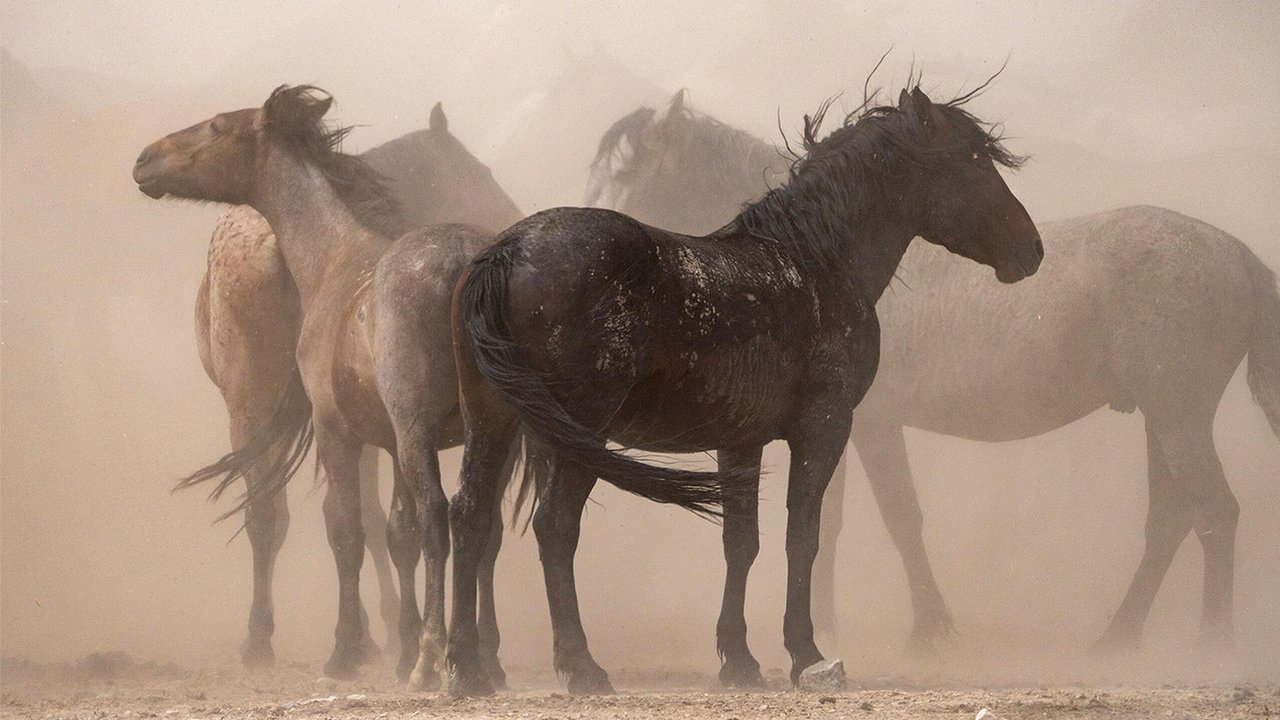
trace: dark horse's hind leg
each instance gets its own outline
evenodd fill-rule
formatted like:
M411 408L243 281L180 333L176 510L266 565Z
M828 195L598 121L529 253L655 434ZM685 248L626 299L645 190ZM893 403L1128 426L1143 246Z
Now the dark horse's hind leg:
M448 512L454 555L453 578L453 600L446 655L450 694L472 696L493 694L494 688L479 654L479 635L476 615L479 568L486 550L493 525L493 514L503 486L502 474L515 433L514 413L482 386L470 400L467 411L471 413L458 490L450 503Z
M496 561L501 549L504 532L501 509L503 495L499 492L495 497L495 503L488 542L480 562L478 574L478 638L480 659L495 690L506 690L506 674L501 665L498 655L500 643L500 633L496 617L495 585L494 581ZM510 478L519 451L518 444L513 447L502 477Z
M1238 505L1228 487L1212 443L1211 422L1191 423L1181 418L1167 422L1148 417L1149 503L1144 554L1129 590L1097 646L1103 650L1133 648L1140 643L1143 625L1160 584L1181 542L1194 526L1201 541L1205 556L1204 632L1211 638L1225 640L1230 638L1234 542Z
M809 666L824 659L814 643L810 604L812 567L818 549L821 506L825 491L848 439L849 411L833 410L822 413L823 421L801 422L793 438L788 440L791 456L787 501L788 516L786 537L787 569L787 590L784 623L784 644L792 658L791 679L793 684L798 683L800 673Z
M843 523L844 493L847 476L847 463L848 453L847 447L839 462L824 496L819 549L814 565L813 578L813 616L816 637L838 649L840 645L835 596L836 550Z
M339 679L355 678L358 666L366 659L366 649L363 642L366 624L359 594L359 576L365 550L360 504L358 466L361 444L317 427L317 448L327 476L327 490L323 505L329 543L334 555L338 573L339 595L338 621L335 633L335 650L324 666L325 675Z
M416 571L422 552L417 530L417 503L397 462L395 468L395 476L389 521L387 527L387 540L391 557L397 571L400 588L400 598L398 626L400 655L395 670L397 679L402 682L407 681L418 657L418 640L421 629L421 617L417 608L416 589Z
M955 631L930 565L923 539L923 518L910 470L903 429L900 425L870 425L859 423L856 417L850 434L867 476L883 521L903 561L909 585L914 621L908 644L910 650L931 654L938 639Z
M592 473L574 464L556 462L534 516L533 525L538 543L551 615L554 640L554 665L571 693L607 693L613 690L606 673L594 660L589 651L579 612L573 566L575 552L578 544L582 510L597 479Z
M718 461L722 471L745 470L755 478L754 487L745 488L744 497L725 501L722 533L726 572L722 607L717 625L717 651L723 660L718 679L726 687L762 687L764 683L759 664L750 652L746 640L747 627L745 622L744 607L748 574L759 550L758 505L758 489L762 446L748 449L718 451Z

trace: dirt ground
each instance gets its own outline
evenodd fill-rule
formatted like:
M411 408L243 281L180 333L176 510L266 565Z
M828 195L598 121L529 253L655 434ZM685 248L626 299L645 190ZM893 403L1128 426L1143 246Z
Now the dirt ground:
M43 718L395 718L529 718L539 720L615 720L623 718L749 720L772 718L986 718L1001 719L1059 717L1087 720L1095 718L1268 718L1280 713L1280 686L1226 685L1101 686L919 687L903 682L850 680L845 690L828 692L791 691L777 670L769 674L773 689L752 693L719 691L711 675L653 671L620 671L612 675L618 694L594 697L568 697L551 674L509 667L512 690L486 699L454 699L440 693L409 693L383 677L388 674L371 668L368 680L342 683L320 677L317 668L295 663L252 674L232 665L191 668L136 660L122 653L99 653L73 663L41 664L6 659L0 667L0 717Z

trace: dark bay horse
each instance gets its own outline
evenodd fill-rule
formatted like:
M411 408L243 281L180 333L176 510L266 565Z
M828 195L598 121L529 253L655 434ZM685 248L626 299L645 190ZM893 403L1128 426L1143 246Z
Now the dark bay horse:
M405 223L379 175L360 159L337 151L346 129L328 129L323 119L333 99L314 87L280 87L260 107L224 113L154 142L143 151L133 170L134 179L146 195L248 204L262 214L274 229L284 264L298 291L301 324L297 344L295 372L309 399L318 455L328 481L323 509L339 575L339 612L335 649L324 670L333 677L351 677L363 658L358 580L364 551L357 469L362 446L369 444L393 451L397 460L389 546L401 578L401 675L413 667L413 684L427 688L437 681L444 637L443 574L448 551L447 504L440 482L437 450L460 443L462 430L457 395L451 333L446 322L454 281L464 266L493 240L488 231L465 225L434 225L400 236ZM497 683L503 679L497 660L497 628L492 619L492 564L501 539L501 524L490 527L482 605L488 610L484 628L486 670ZM424 617L419 617L413 590L414 573L420 553L427 561ZM267 485L259 495L265 499L280 487Z
M875 384L854 415L851 434L883 518L906 566L915 619L910 644L926 650L952 626L924 549L921 512L908 466L903 429L908 426L975 440L998 441L1027 438L1059 428L1102 407L1142 411L1147 427L1150 500L1144 555L1129 590L1099 644L1104 647L1136 645L1155 594L1180 542L1194 529L1205 551L1203 632L1215 639L1231 636L1233 541L1238 510L1211 441L1214 415L1228 381L1247 353L1249 388L1280 436L1280 309L1274 276L1242 242L1207 224L1162 208L1141 206L1040 225L1049 256L1037 282L994 288L975 269L925 245L908 252L897 272L906 286L881 297L882 355ZM619 120L602 139L587 198L607 198L638 219L696 233L716 226L748 200L768 190L762 181L777 161L774 147L757 139L754 151L732 158L707 159L684 149L730 147L724 126L687 109L681 92L661 118L644 109ZM833 581L845 476L838 470L827 494L820 551L815 572L817 621L834 628ZM736 194L720 191L754 179L756 188ZM705 181L728 172L739 179Z
M723 511L729 579L717 640L725 662L722 676L759 681L759 667L747 648L742 610L747 570L757 550L756 506L762 446L785 438L793 452L788 487L786 646L792 657L791 679L822 657L814 642L810 617L810 569L817 550L821 498L847 440L853 409L872 383L879 357L879 328L873 306L917 234L994 269L999 280L1012 283L1036 272L1043 254L1036 228L995 167L1017 161L959 101L936 105L919 88L901 93L897 106L872 108L819 142L815 137L823 112L805 120L805 150L785 187L769 193L709 236L691 237L652 227L609 210L561 208L541 212L511 227L468 268L456 292L454 326L466 439L460 488L449 509L455 552L452 621L447 654L452 694L492 692L479 658L474 583L501 487L504 459L520 422L556 454L541 485L533 521L544 571L554 633L554 663L572 693L609 691L608 674L592 659L578 613L573 566L582 509L598 477L625 490L703 513ZM642 449L676 452L717 450L721 472L703 473L645 464L607 447L606 439Z
M206 273L199 288L196 305L197 344L204 369L221 393L229 415L232 453L180 482L183 487L218 478L214 494L219 495L235 477L244 476L249 496L258 496L255 489L292 469L286 459L301 460L310 435L310 403L295 374L300 315L298 293L268 222L252 208L241 205L230 208L218 219L210 241ZM385 177L409 228L444 222L460 222L498 230L515 222L523 216L487 170L448 130L448 120L438 102L431 112L427 130L416 131L369 150L362 157ZM280 491L270 502L256 501L246 506L245 527L253 554L253 593L247 637L240 650L246 667L268 666L274 663L272 581L276 555L282 546L289 522L286 493ZM387 543L387 517L378 496L376 454L367 450L361 461L361 506L367 546L377 571L383 619L388 630L388 653L398 648L399 599L391 574ZM249 444L274 447L269 453Z

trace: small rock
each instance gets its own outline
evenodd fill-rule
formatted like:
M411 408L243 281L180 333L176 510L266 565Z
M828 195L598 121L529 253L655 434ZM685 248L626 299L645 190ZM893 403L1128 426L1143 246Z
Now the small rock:
M822 661L810 666L801 673L798 684L800 688L808 690L820 690L839 689L844 687L846 682L846 676L842 660L838 659Z
M836 700L835 696L824 696L819 699L819 704L835 704Z
M987 708L981 708L977 713L974 720L997 720L997 717Z
M874 710L873 704L868 701L864 701L860 706L860 709L867 712L870 712Z

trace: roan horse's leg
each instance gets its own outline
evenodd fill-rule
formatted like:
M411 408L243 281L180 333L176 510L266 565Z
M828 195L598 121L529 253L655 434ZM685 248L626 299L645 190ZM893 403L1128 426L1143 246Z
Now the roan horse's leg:
M364 534L360 509L359 460L362 444L342 436L329 429L317 426L316 433L318 454L327 474L327 490L323 505L329 543L334 555L338 573L339 595L338 621L335 633L336 644L333 654L324 667L325 675L341 679L355 678L358 666L365 660L363 640L364 628L359 590L359 576L364 554Z
M439 687L446 637L444 614L445 592L445 571L450 549L448 518L448 501L443 490L435 438L424 432L414 432L402 437L401 461L410 485L416 494L419 541L425 560L425 579L424 604L417 662L410 676L410 687L417 690L433 690Z
M258 501L249 504L245 512L245 528L252 548L254 585L247 638L241 648L243 665L250 668L271 666L275 660L271 642L274 626L272 592L274 564L287 533L289 518L286 493L283 488L267 502ZM233 447L242 447L248 440L245 422L233 416L231 427ZM246 482L249 494L264 480L261 469L255 466L246 471Z
M365 545L373 561L379 586L380 612L386 631L386 653L394 655L398 652L399 639L397 633L399 610L399 598L390 562L387 535L387 516L380 499L378 480L378 449L366 445L361 455L359 467L362 519L365 532ZM368 631L366 623L366 648L376 654L377 647Z
M814 565L813 594L813 616L816 636L838 650L840 646L835 596L836 550L843 523L844 495L847 472L848 447L841 457L825 494L823 502L823 513L820 526L820 546Z
M572 693L602 693L613 692L607 674L594 660L589 651L579 612L573 566L580 533L581 514L597 478L593 473L573 464L556 462L534 516L533 523L543 567L554 638L554 667L565 678L567 689Z
M392 560L396 567L400 586L400 598L398 627L400 654L395 670L397 679L403 682L407 680L418 658L421 617L417 608L416 589L416 571L422 551L417 530L417 504L413 493L397 462L394 466L395 470L390 516L387 528L387 540Z
M848 439L850 411L833 410L829 412L808 412L809 418L819 417L823 419L802 421L789 441L791 453L787 500L788 517L786 539L786 551L788 564L786 606L784 620L784 644L792 658L791 679L795 685L802 670L823 659L814 642L811 615L811 573L819 542L819 526L823 496Z
M748 573L759 551L758 493L762 446L748 449L721 450L716 453L721 472L744 471L755 478L754 488L744 488L744 496L725 501L722 533L726 572L722 606L716 629L717 650L723 662L718 676L722 685L729 687L762 687L764 683L759 664L751 653L746 641L745 600Z
M931 654L936 640L955 631L929 563L922 535L923 518L910 470L902 425L872 425L858 422L855 417L851 435L869 481L876 502L887 529L902 558L907 575L915 622L908 641L908 649Z
M1136 647L1140 642L1143 625L1160 584L1181 542L1194 526L1205 553L1203 630L1207 639L1229 641L1232 627L1232 595L1234 540L1239 507L1227 484L1213 446L1211 420L1190 423L1186 418L1156 418L1149 415L1147 421L1149 472L1149 503L1144 554L1129 590L1098 645L1103 650Z

